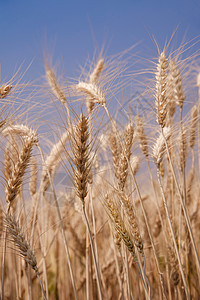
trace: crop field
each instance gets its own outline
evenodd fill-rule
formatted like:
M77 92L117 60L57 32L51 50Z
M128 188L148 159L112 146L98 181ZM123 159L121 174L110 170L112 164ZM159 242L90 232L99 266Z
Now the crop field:
M142 59L133 48L108 58L102 51L83 65L77 78L66 78L60 67L45 56L44 73L40 82L25 83L20 69L11 79L0 82L0 95L1 107L0 130L1 145L0 150L1 163L0 214L0 293L2 299L50 299L113 299L117 300L146 299L200 299L200 119L200 92L199 53L191 54L191 43L185 43L173 50L170 42L162 49L157 49L157 57Z

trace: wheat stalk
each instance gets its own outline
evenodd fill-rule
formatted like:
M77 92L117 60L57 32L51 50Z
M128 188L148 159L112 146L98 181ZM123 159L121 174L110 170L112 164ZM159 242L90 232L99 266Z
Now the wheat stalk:
M74 182L76 193L82 203L83 213L90 241L92 254L94 262L95 269L97 280L97 284L98 288L99 298L102 299L102 296L100 280L100 275L95 253L93 243L91 232L85 208L85 199L87 195L88 191L87 187L88 181L88 177L90 170L91 166L91 162L89 160L89 147L88 140L89 136L88 127L88 121L86 117L81 113L78 121L74 131L74 135L72 137L72 145L73 157L72 161L75 167L72 166L74 177Z

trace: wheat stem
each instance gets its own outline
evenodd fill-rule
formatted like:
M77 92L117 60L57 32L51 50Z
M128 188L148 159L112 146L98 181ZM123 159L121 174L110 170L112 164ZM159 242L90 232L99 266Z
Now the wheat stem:
M157 174L158 180L162 195L162 197L165 209L171 233L174 245L174 246L176 253L179 265L179 267L181 274L183 282L186 295L187 299L189 300L190 298L189 292L187 286L187 284L183 270L183 269L180 256L177 245L176 239L172 225L170 217L170 215L166 201L166 200L163 188L160 177L160 174L159 169L157 164Z
M191 240L195 255L196 262L198 271L198 275L200 278L200 264L198 255L196 246L193 235L191 228L191 227L188 215L187 210L184 204L183 199L181 192L176 176L169 151L168 144L166 139L163 133L163 129L161 127L161 131L163 135L163 137L165 141L166 149L167 153L171 168L175 183L179 196L180 201L182 209L183 209L184 215L186 222L189 233Z
M54 186L52 180L51 175L49 172L48 168L45 164L45 161L44 156L42 150L38 144L38 148L40 152L42 159L43 163L46 167L47 172L48 174L51 187L53 194L54 200L56 207L59 220L59 224L60 226L63 239L65 250L67 258L68 265L71 279L74 293L74 296L76 300L78 299L77 293L74 276L73 273L71 263L69 251L66 237L63 225L62 218L58 202Z

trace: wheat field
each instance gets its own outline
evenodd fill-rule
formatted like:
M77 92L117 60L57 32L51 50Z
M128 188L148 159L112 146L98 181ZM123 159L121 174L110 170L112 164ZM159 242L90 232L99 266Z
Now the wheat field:
M127 51L108 59L102 54L85 64L78 79L66 79L50 61L45 57L45 74L40 85L22 84L23 78L14 77L8 82L0 83L1 115L0 125L1 142L0 262L1 280L1 299L172 299L200 299L200 223L199 206L200 187L199 182L200 170L200 73L198 74L198 54L190 55L184 50L189 46L185 44L173 51L167 46L158 51L157 57L149 60L151 66L132 72L129 67L133 65L134 56L127 57ZM38 108L33 99L39 95L45 99ZM140 94L135 92L138 81L140 86ZM26 99L22 94L22 89L28 95Z

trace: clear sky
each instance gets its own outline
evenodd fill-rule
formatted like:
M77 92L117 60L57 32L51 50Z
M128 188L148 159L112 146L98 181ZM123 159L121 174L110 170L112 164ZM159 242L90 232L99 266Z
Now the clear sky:
M150 56L156 53L156 48L150 37L154 35L161 47L164 45L165 41L169 39L174 30L179 26L177 32L176 37L180 42L185 36L188 41L200 35L200 0L126 0L122 1L116 0L70 0L0 0L0 57L2 80L9 78L13 73L15 68L23 63L24 70L32 60L33 61L31 66L26 75L28 79L34 80L44 74L43 61L43 51L47 49L56 61L58 59L63 60L66 72L70 75L75 70L77 71L80 64L84 64L85 59L89 56L91 57L96 47L101 48L105 43L106 53L109 55L119 52L139 42L139 50L142 56L143 50L150 52Z

